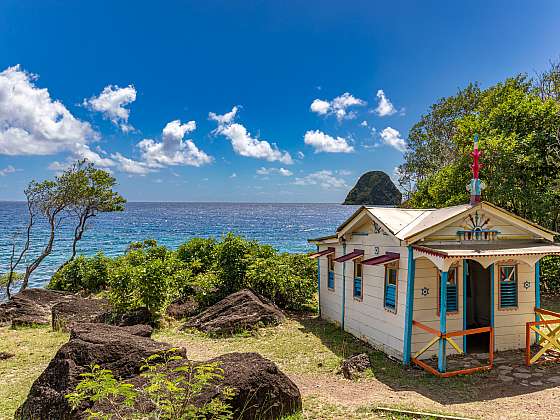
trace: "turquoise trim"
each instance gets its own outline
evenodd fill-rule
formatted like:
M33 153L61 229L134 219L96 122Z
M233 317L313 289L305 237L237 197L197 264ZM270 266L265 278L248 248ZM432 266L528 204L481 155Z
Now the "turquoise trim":
M463 330L467 330L467 286L468 266L468 262L465 258L463 261L463 291L462 289L463 296L463 300L462 298L463 304ZM467 353L467 335L463 335L463 352Z
M343 262L343 270L342 277L343 281L342 288L342 301L341 322L341 328L344 332L345 324L345 306L346 284L346 280L345 276L346 266L346 262ZM343 255L346 255L346 245L344 242L343 247Z
M413 250L412 246L408 246L408 257L407 290L405 313L405 328L404 335L403 358L403 362L405 365L409 365L411 360L411 351L412 329L413 315L414 293L415 269L415 261L413 258Z
M320 262L320 258L321 257L317 258L317 272L318 292L318 316L321 317L321 296L320 292L321 288L321 281ZM317 252L319 251L319 247L317 244Z
M540 309L541 305L541 300L540 277L540 261L537 261L535 265L535 307ZM540 316L537 314L535 314L535 321L540 321ZM538 333L535 333L536 342L538 342Z
M447 304L447 290L448 272L446 271L441 273L440 298L440 332L445 335L446 332ZM438 365L439 372L444 373L446 370L446 340L440 337L439 342Z
M490 286L491 308L491 327L494 328L495 308L495 288L494 281L495 273L494 275L495 269L494 264L491 264L489 268L490 270Z

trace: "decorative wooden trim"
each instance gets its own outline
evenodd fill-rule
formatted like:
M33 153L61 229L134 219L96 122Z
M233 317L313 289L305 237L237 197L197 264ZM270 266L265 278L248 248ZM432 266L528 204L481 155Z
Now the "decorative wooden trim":
M459 287L458 276L459 272L458 267L458 263L454 263L453 265L448 268L448 274L452 269L456 269L456 275L455 284L457 288L457 310L451 312L447 311L447 316L452 315L458 315L460 312L459 307L460 309L459 300L459 291L460 291ZM438 319L440 316L440 304L441 282L441 274L440 270L436 267L437 283L437 304L436 315Z
M427 332L437 336L440 337L442 336L441 332L430 327L418 321L414 320L412 322L413 326L415 326Z

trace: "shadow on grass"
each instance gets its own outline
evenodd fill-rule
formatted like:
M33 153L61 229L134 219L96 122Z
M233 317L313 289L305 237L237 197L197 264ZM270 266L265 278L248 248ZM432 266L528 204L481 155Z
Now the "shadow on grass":
M520 379L505 383L500 379L496 368L490 371L458 376L447 378L439 378L416 367L404 367L402 363L391 359L384 353L374 349L366 343L341 330L339 326L333 323L322 320L315 316L299 316L298 320L305 331L318 337L324 345L340 358L344 358L357 354L365 352L369 354L374 377L396 391L408 390L413 391L442 404L451 404L481 401L489 401L494 399L532 393L557 386L557 384L546 383L546 378L554 376L560 376L560 363L528 367L529 373L538 375L529 380L537 385L524 385ZM523 352L519 351L514 353L512 367L524 367ZM495 355L500 358L500 352ZM507 352L511 356L514 352Z

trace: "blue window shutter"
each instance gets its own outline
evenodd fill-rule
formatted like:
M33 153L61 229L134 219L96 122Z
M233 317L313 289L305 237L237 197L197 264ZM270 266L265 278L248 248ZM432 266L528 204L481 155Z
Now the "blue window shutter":
M330 289L334 289L335 284L334 277L334 273L333 271L329 271L328 274L328 288Z
M362 278L360 277L355 277L354 280L353 296L356 298L361 298L362 296Z
M500 308L513 308L518 306L517 268L516 266L504 266L499 266L500 284Z

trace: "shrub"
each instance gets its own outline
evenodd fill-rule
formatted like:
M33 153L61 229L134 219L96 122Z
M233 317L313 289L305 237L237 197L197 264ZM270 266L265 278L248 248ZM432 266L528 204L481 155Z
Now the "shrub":
M247 285L255 291L271 300L280 307L297 310L309 309L317 290L317 280L316 264L305 255L299 254L282 254L264 258L255 258L247 269Z
M140 246L130 247L127 253L123 257L117 258L109 276L109 299L117 311L122 313L145 306L154 317L159 316L174 299L180 296L182 291L188 289L192 274L184 264L176 258L175 253L162 246L152 243L144 244Z
M546 256L541 261L541 276L542 292L556 295L560 294L560 256Z
M79 256L69 261L61 267L52 277L47 287L50 289L74 292L84 290L91 293L96 293L106 288L111 263L111 259L107 257L101 252L92 257Z
M215 260L215 256L216 240L213 238L194 238L179 246L177 250L177 258L186 263L195 275L201 273L206 272L214 268Z
M141 368L141 376L147 380L141 385L136 387L129 383L115 378L110 370L102 369L97 365L92 366L91 372L82 374L83 379L77 386L74 392L65 396L74 410L83 405L91 406L96 403L97 412L90 408L85 411L89 418L124 419L146 418L145 407L150 407L150 418L175 420L192 419L232 419L231 407L227 402L234 394L234 390L227 387L222 389L219 396L204 404L197 404L197 399L206 388L216 381L223 378L223 371L216 363L197 364L187 361L177 354L175 348L149 357ZM145 410L138 410L141 406Z
M228 233L216 247L216 273L220 281L219 297L224 297L247 286L246 279L246 275L247 269L253 259L272 257L275 253L274 249L268 245L262 245L255 241L249 241L240 236Z

